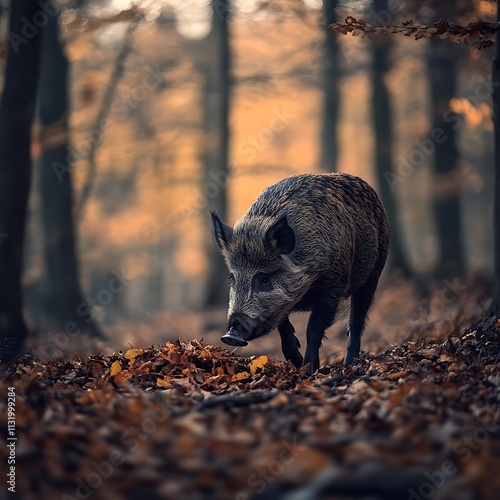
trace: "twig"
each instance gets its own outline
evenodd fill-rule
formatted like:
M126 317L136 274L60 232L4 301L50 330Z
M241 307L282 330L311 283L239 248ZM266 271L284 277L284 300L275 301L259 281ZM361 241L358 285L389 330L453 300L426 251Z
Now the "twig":
M124 73L126 59L132 50L132 36L138 26L138 22L133 21L129 26L124 38L124 42L117 56L114 70L111 76L110 81L103 98L102 105L91 129L92 130L100 130L101 124L106 118L111 108L116 90L121 79ZM87 158L89 166L86 179L81 192L78 203L76 204L75 213L80 221L82 220L84 206L88 200L94 182L97 169L95 159L96 151L102 140L102 134L100 142L90 144L90 150Z
M277 391L269 392L265 392L263 391L240 396L241 395L227 395L210 397L201 403L201 408L209 408L220 405L225 405L233 407L238 407L247 406L253 404L257 404L264 403L271 400L277 395Z

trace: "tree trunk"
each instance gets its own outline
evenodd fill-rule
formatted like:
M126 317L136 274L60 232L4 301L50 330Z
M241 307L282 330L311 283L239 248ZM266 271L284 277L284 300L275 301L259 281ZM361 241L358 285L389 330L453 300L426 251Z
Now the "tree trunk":
M447 140L436 142L433 156L435 180L434 184L435 188L433 204L439 251L438 261L435 275L439 278L454 276L464 273L464 260L462 242L462 228L460 202L460 192L458 188L458 167L459 154L456 143L456 123L449 108L451 99L456 96L457 64L456 48L452 45L444 43L437 39L430 42L428 60L431 100L432 130L443 130L442 136ZM454 15L445 2L439 2L436 12L437 18L449 19Z
M411 274L403 245L398 222L398 211L394 194L387 179L393 172L393 166L392 153L393 149L392 112L389 92L385 81L390 65L390 51L393 41L387 36L375 36L372 41L373 52L372 57L372 118L375 142L375 166L379 192L384 206L386 210L390 227L390 247L388 265L389 270L397 270L407 277ZM374 0L374 8L376 12L387 11L387 0Z
M204 63L205 78L204 97L204 141L203 152L204 174L203 190L207 200L207 204L210 209L215 209L223 220L227 221L227 187L229 144L229 121L230 81L229 71L230 67L230 56L228 27L230 11L230 0L212 0L213 20L212 28L209 38L209 44L211 59ZM211 238L206 238L209 245L207 251L209 266L207 287L205 301L207 307L227 305L227 272L224 262ZM206 227L211 228L206 215Z
M493 299L491 307L491 312L496 318L500 318L500 31L496 32L496 51L493 63L492 77L493 83L494 134L495 152L495 178L494 225L493 231L494 233L494 284ZM500 1L497 7L497 21L500 21Z
M31 178L31 130L35 109L40 61L41 43L41 30L35 30L30 38L26 38L21 35L25 19L32 20L40 8L37 0L16 0L11 2L7 61L6 66L5 85L0 106L0 362L5 363L15 358L20 351L28 334L22 312L23 308L21 282L23 247L27 207Z
M324 65L323 98L323 114L321 140L321 153L319 165L321 169L328 171L336 171L338 168L338 146L337 127L339 115L340 103L339 90L340 68L339 59L340 53L338 41L338 34L328 29L329 25L337 21L335 10L339 0L324 0L323 5L323 13L325 36L325 47L323 59Z
M69 323L75 322L78 326L92 335L103 337L95 322L77 314L78 306L84 302L80 288L79 271L73 215L73 193L68 148L69 134L68 125L69 103L68 83L69 64L60 42L59 31L59 16L55 15L49 17L44 30L39 92L39 113L41 125L40 140L42 150L40 165L41 217L43 226L44 254L46 269L43 285L44 306L50 320L55 326L64 330Z

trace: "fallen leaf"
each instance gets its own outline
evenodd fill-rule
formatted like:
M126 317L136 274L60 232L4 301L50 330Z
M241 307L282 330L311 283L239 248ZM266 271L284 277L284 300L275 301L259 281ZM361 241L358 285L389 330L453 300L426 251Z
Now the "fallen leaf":
M130 349L126 351L124 355L127 359L132 360L136 358L138 356L143 354L144 353L143 349Z
M121 373L117 373L113 378L113 381L115 385L119 388L129 388L130 384L127 380Z
M268 356L263 355L251 361L249 368L250 372L252 375L256 373L258 369L260 369L264 367L269 360Z
M386 376L389 380L397 380L401 378L404 378L405 374L405 372L403 371L399 371L397 372L387 373Z
M111 366L110 371L110 376L114 376L118 374L122 369L121 365L119 361L114 361Z
M244 380L250 377L251 376L250 373L246 372L240 372L235 374L231 377L231 381L237 381Z
M167 376L165 376L165 377L157 379L156 384L157 386L162 387L168 389L170 389L174 387L172 383L171 382L171 377Z
M452 363L454 362L454 358L450 354L444 353L440 355L439 360L441 362Z

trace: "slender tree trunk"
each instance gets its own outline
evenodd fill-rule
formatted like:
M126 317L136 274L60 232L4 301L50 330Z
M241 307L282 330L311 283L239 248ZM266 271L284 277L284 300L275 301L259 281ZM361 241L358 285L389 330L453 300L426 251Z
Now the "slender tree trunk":
M493 299L491 307L491 312L496 318L500 318L500 31L496 32L496 51L492 69L494 121L495 164L495 177L494 226L493 231L494 233L494 286ZM497 21L500 21L500 1L497 7Z
M337 21L335 10L338 4L338 0L324 0L323 5L323 13L325 36L325 43L323 60L324 64L323 99L323 115L321 139L321 154L319 164L320 168L329 171L336 171L338 168L338 147L337 126L339 117L340 101L339 91L340 69L339 59L340 53L338 41L338 34L328 29L329 25Z
M448 276L455 276L464 272L464 259L462 241L462 228L460 202L460 195L457 170L459 155L456 143L456 123L453 119L453 114L449 108L451 99L456 96L457 67L456 48L439 40L432 40L429 45L428 62L431 98L432 130L442 130L446 140L435 143L434 161L435 189L433 204L439 251L438 264L434 274L440 278ZM436 9L437 18L451 19L454 15L453 7L444 2L438 2Z
M388 269L401 271L406 278L411 275L407 260L398 223L398 210L394 194L387 179L393 172L393 164L392 155L393 147L392 112L389 92L385 81L390 65L390 52L393 41L387 36L378 36L373 38L372 43L373 50L372 57L372 118L375 140L375 167L380 195L388 216L391 235ZM374 0L374 8L378 13L387 10L387 0Z
M65 329L69 323L75 323L92 335L104 337L93 321L85 322L77 313L78 307L83 301L80 285L73 214L73 194L68 149L69 132L68 128L69 98L68 88L69 64L60 42L59 31L59 16L49 16L44 32L39 92L39 113L41 125L40 140L42 151L40 161L41 216L43 225L44 253L46 272L43 285L46 310L51 320L58 328Z
M211 59L204 64L205 77L204 100L204 144L203 151L204 173L204 180L202 188L207 199L207 204L210 209L215 209L223 220L227 220L227 179L229 168L228 162L229 150L229 123L230 85L230 54L228 26L231 6L229 0L212 0L213 20L212 28L209 38L209 43ZM226 305L227 301L227 271L223 261L211 238L207 238L209 246L207 250L209 264L208 279L205 302L206 307ZM205 226L209 229L208 213Z
M23 307L21 281L23 247L27 206L31 180L31 130L35 109L39 70L42 32L38 30L28 39L22 36L23 19L31 20L40 9L37 0L12 0L11 5L5 85L0 106L0 362L5 363L15 358L19 352L28 334L22 311Z

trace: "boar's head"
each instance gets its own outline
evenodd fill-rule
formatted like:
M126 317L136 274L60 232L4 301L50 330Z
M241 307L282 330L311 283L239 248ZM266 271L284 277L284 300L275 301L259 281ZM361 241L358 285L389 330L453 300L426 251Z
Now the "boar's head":
M236 223L234 229L222 222L215 212L212 212L212 226L214 238L224 258L229 271L230 285L228 317L228 332L221 339L229 345L244 346L251 340L267 334L276 327L291 311L294 306L307 291L311 283L311 279L304 268L295 264L293 258L296 247L296 235L289 223L285 213L275 217L245 216Z

